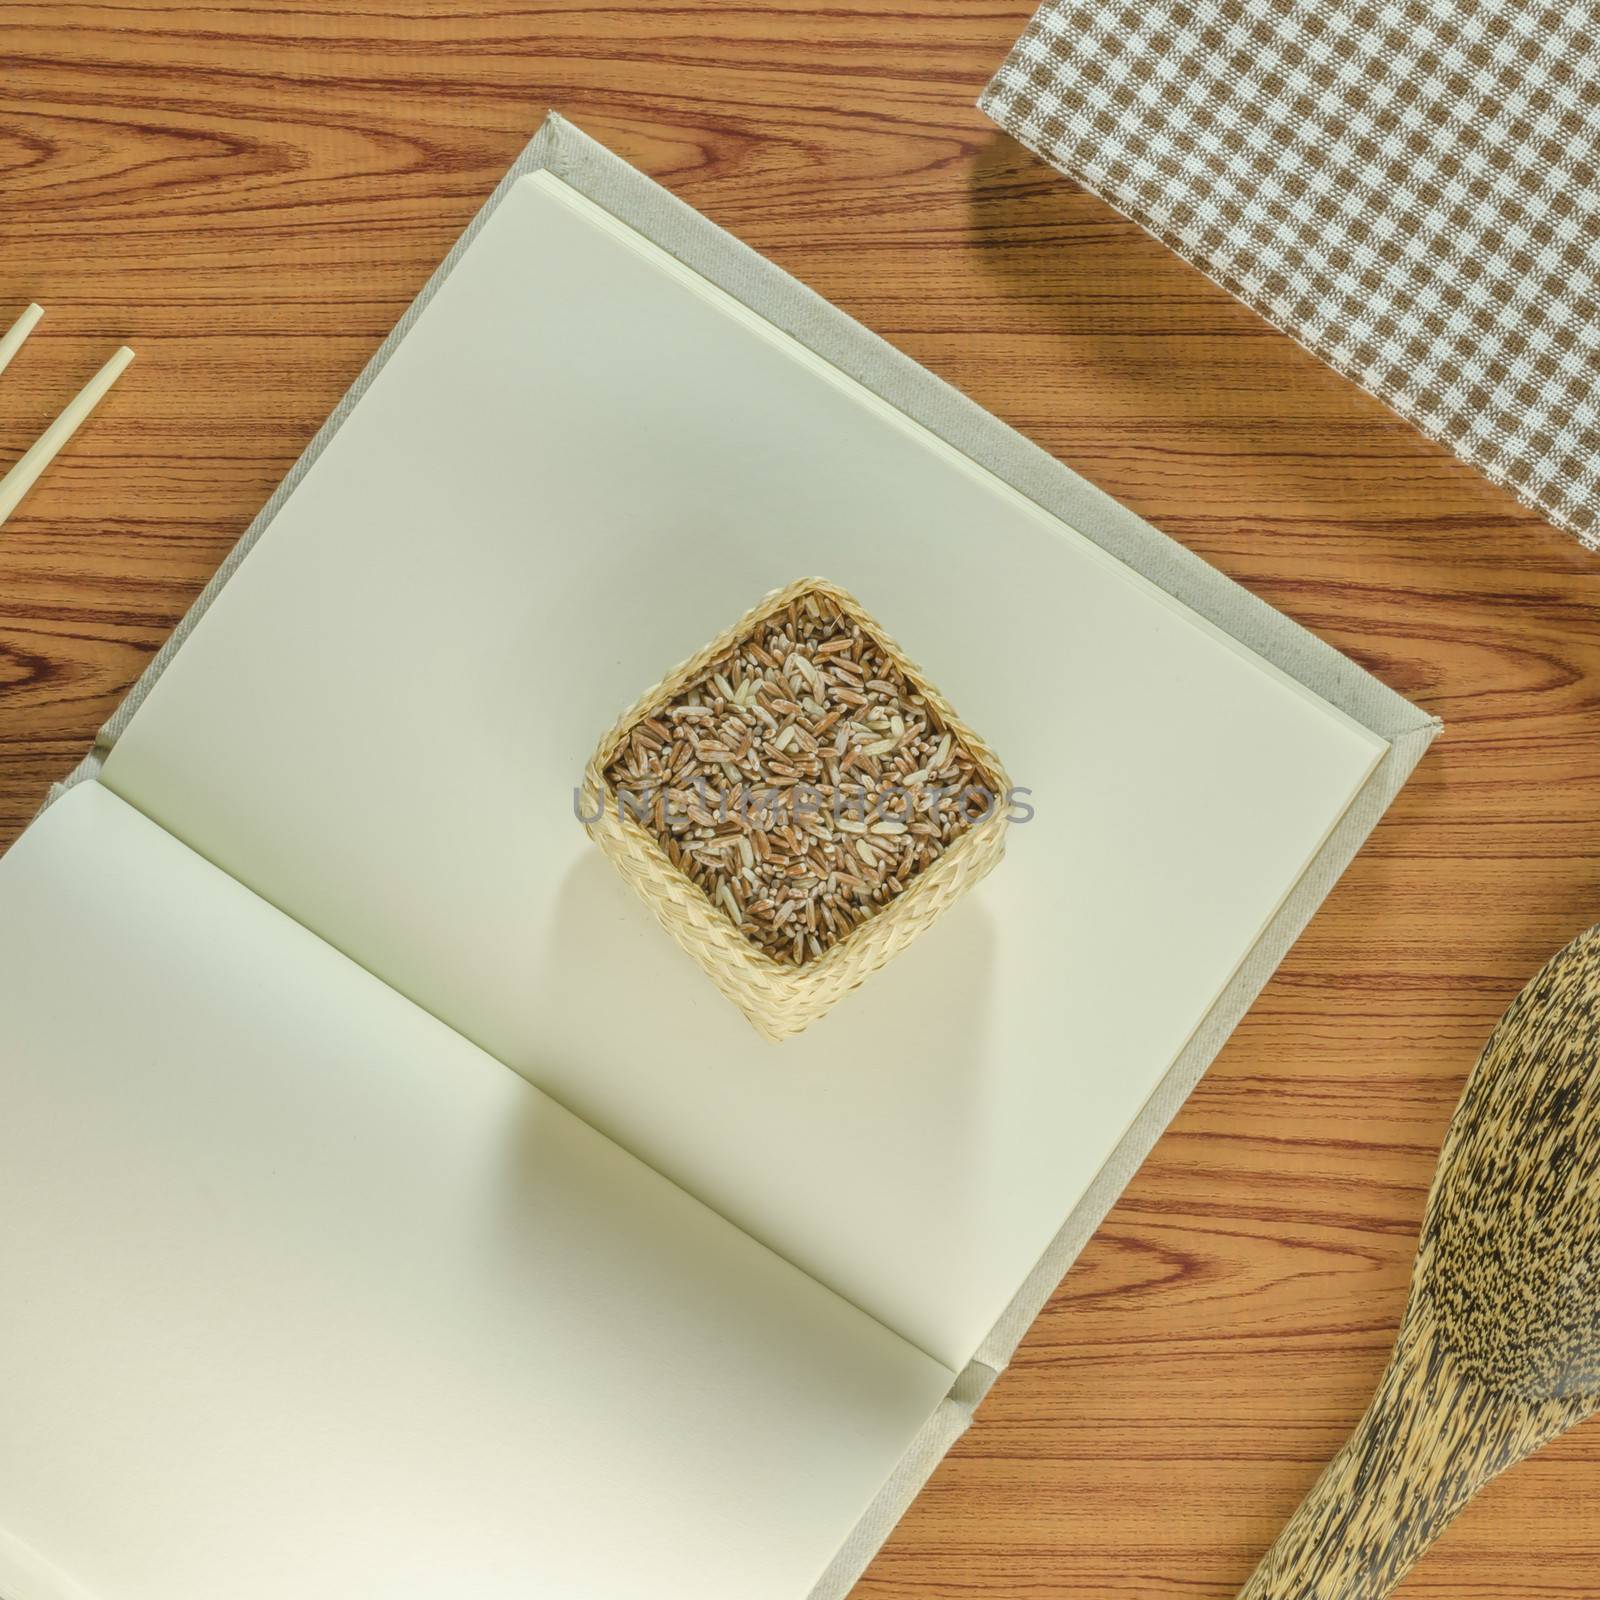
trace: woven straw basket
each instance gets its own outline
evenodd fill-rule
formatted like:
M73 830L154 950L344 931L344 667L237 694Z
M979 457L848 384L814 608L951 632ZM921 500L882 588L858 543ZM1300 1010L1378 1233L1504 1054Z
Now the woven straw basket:
M1004 851L1009 781L995 753L962 719L890 637L847 592L820 579L803 579L771 594L689 660L680 665L624 713L599 744L586 769L583 796L587 831L653 912L659 922L766 1039L776 1042L800 1032L909 944L996 865ZM671 861L662 845L618 799L604 774L637 723L658 713L705 675L714 662L791 603L810 595L826 598L876 642L925 701L939 724L965 746L996 799L986 817L974 823L888 903L810 961L798 966L778 961L747 939L708 894Z

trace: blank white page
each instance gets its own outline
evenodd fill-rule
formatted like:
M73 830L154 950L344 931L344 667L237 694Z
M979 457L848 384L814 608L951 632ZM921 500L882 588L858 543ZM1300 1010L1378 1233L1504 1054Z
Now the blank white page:
M802 1600L951 1381L950 1374L771 1254L167 836L97 784L69 792L0 864L0 1591L10 1600L742 1600Z
M1377 739L546 173L518 182L170 667L110 757L104 778L117 791L656 1167L950 1366L967 1361L1386 748ZM992 878L898 961L795 1042L763 1044L634 900L574 821L570 794L595 743L621 709L772 588L809 573L851 588L998 750L1037 810Z

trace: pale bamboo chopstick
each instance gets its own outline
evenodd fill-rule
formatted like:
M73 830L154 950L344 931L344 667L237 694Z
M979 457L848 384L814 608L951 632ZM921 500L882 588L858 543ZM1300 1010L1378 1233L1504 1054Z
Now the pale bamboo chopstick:
M0 481L0 524L4 523L50 463L113 385L134 357L134 350L124 345L102 366L45 432Z
M0 339L0 373L2 373L43 316L43 308L36 303L31 303Z

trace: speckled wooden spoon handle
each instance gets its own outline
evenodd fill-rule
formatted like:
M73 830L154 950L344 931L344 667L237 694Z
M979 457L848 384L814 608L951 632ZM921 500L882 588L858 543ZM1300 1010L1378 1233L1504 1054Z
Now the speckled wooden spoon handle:
M1238 1600L1383 1600L1472 1497L1495 1476L1562 1431L1564 1415L1516 1408L1468 1376L1438 1344L1425 1312L1409 1319L1376 1395L1356 1430L1296 1511L1241 1593Z
M1368 1412L1243 1589L1239 1600L1383 1600L1462 1508L1492 1478L1600 1409L1600 928L1599 924L1553 956L1509 1007L1480 1055L1447 1134L1424 1222L1408 1304L1391 1361Z

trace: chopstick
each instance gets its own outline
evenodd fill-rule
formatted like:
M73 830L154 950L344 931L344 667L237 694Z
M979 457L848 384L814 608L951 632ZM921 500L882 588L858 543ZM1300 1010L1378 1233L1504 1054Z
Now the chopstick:
M0 372L1 374L43 316L43 308L36 303L31 303L0 340Z
M102 366L58 417L0 481L0 525L5 522L42 473L114 384L134 357L134 350L124 345ZM0 370L37 321L36 307L31 307L0 343Z

